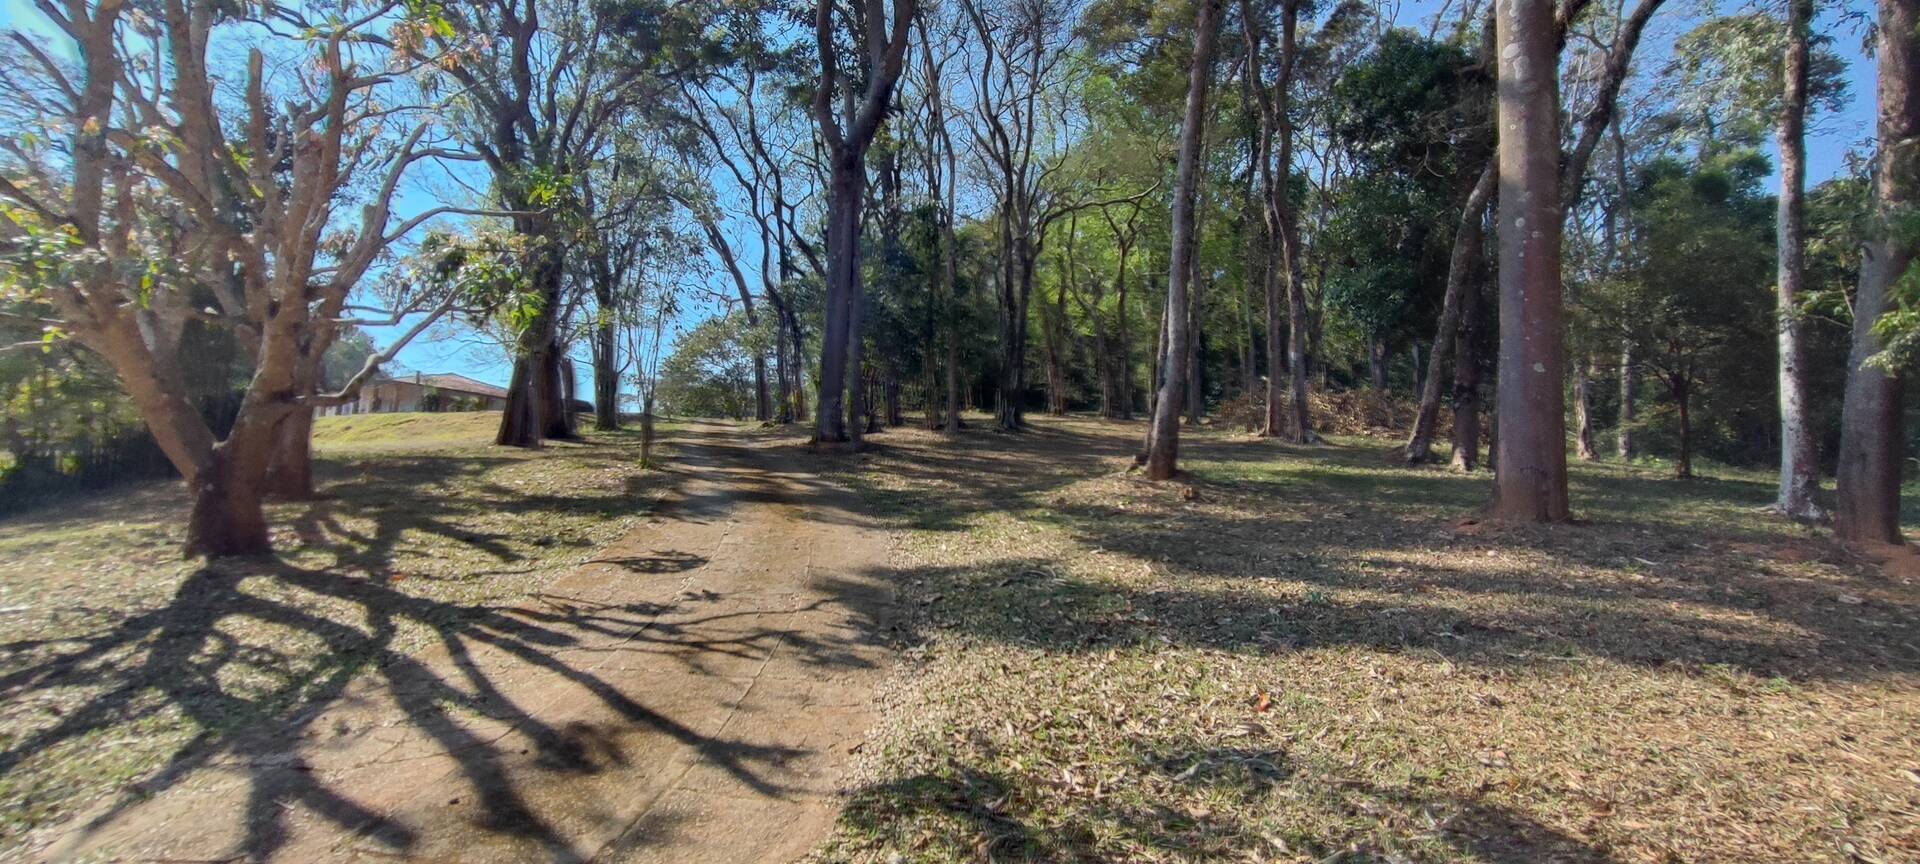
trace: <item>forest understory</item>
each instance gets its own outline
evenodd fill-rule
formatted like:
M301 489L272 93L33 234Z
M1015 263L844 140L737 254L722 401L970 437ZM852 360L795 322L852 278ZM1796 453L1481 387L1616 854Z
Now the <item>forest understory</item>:
M1188 431L1183 483L1147 484L1131 468L1140 424L1038 417L1031 434L888 432L844 474L902 534L891 569L914 627L849 808L818 861L1905 862L1920 860L1920 593L1908 568L1878 564L1810 529L1769 515L1770 478L1728 470L1678 482L1664 466L1576 463L1572 476L1577 525L1506 527L1478 522L1489 476L1404 467L1390 439L1340 436L1306 448L1228 433Z

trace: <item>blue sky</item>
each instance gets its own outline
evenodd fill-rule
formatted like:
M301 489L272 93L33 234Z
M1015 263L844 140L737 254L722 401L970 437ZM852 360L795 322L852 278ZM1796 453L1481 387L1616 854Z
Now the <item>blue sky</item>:
M1850 98L1844 111L1817 120L1808 141L1809 182L1813 184L1845 172L1848 151L1872 135L1874 71L1870 59L1863 53L1860 26L1828 10L1815 25L1833 38L1833 48L1849 63ZM460 325L440 325L402 350L397 361L402 371L452 372L504 386L511 371L507 356L487 339ZM1635 64L1640 70L1655 69L1685 21L1704 11L1696 0L1670 0L1651 26ZM28 0L0 0L0 26L26 30L52 49L71 56L71 46L33 7ZM725 308L714 298L734 294L728 275L716 265L705 268L707 284L697 287L676 327L686 327ZM435 205L449 193L464 194L445 176L427 172L409 185L396 209L398 219ZM751 282L757 282L758 246L742 217L735 217L729 227ZM1427 22L1442 4L1433 0L1418 0L1398 7L1397 21L1424 30ZM403 326L367 328L377 344L384 346ZM579 368L581 394L591 393L590 372L583 361ZM720 182L724 201L731 183Z

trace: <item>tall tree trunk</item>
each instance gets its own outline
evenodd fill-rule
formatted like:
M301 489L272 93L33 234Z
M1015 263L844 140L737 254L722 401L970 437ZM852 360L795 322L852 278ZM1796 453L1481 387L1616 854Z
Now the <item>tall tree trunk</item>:
M1415 341L1410 344L1409 351L1412 374L1411 395L1417 398L1423 388L1424 376L1428 374L1428 370L1422 366L1422 343Z
M1240 346L1239 364L1241 373L1240 396L1249 399L1253 398L1259 389L1255 352L1255 344L1258 338L1257 328L1254 327L1252 310L1254 298L1249 294L1241 297ZM1250 282L1246 287L1251 291L1254 283Z
M1206 118L1207 93L1213 74L1213 58L1224 0L1202 0L1198 12L1194 47L1182 127L1172 219L1172 237L1166 310L1167 329L1166 369L1155 409L1146 461L1146 477L1158 481L1171 479L1177 472L1179 417L1184 395L1187 329L1180 324L1188 304L1187 289L1197 245L1194 228L1202 133Z
M595 428L603 432L619 429L618 398L619 373L616 323L612 314L603 311L594 325L592 354L594 381ZM606 303L612 300L608 293L601 302Z
M1300 0L1284 0L1281 8L1280 67L1272 88L1256 87L1262 98L1255 99L1262 129L1256 148L1264 198L1264 228L1270 248L1265 263L1266 322L1269 370L1263 436L1286 436L1298 443L1313 439L1308 401L1308 324L1296 217L1289 192L1294 135L1291 119L1291 83L1297 58L1297 24L1302 5ZM1242 0L1243 16L1247 18L1247 50L1251 67L1257 71L1263 37L1257 24L1258 19L1250 0ZM1282 403L1289 405L1290 428L1282 430ZM1284 325L1280 309L1283 289L1287 305ZM1280 370L1287 371L1284 399ZM1287 339L1283 353L1280 336L1284 329Z
M1671 393L1677 407L1678 439L1678 455L1675 467L1675 477L1690 480L1693 476L1691 454L1692 429L1690 416L1691 400L1691 388L1688 384L1680 383L1672 386Z
M776 417L778 423L785 425L793 422L794 416L792 401L792 383L790 379L789 345L784 322L777 322L775 329L776 333L775 360L775 374L778 386L778 411Z
M1634 427L1637 422L1638 370L1637 362L1631 342L1623 343L1619 373L1619 406L1616 442L1616 454L1622 461L1632 459L1635 454Z
M1869 362L1884 347L1873 329L1892 304L1890 296L1894 283L1908 271L1916 256L1916 240L1892 228L1895 218L1920 202L1920 45L1920 0L1880 0L1876 50L1879 153L1873 180L1878 235L1865 245L1854 309L1855 320L1843 406L1841 443L1837 474L1836 536L1847 540L1903 543L1899 515L1899 492L1903 475L1902 382L1897 375Z
M815 6L815 44L822 71L812 100L816 125L829 156L825 334L822 340L821 378L814 441L824 443L848 442L854 450L860 447L860 422L846 423L848 413L858 411L861 404L863 364L860 322L863 308L859 241L866 187L865 157L891 102L895 85L903 70L905 52L917 6L914 0L895 0L889 23L881 0L869 0L846 28L859 40L868 63L861 84L849 79L842 90L834 22L838 4L820 3ZM844 95L848 110L844 128L833 106Z
M1133 413L1132 386L1133 380L1131 319L1127 310L1128 289L1127 264L1131 243L1121 245L1116 280L1116 307L1119 376L1117 392L1119 406L1117 418L1132 420Z
M1470 473L1478 464L1481 441L1481 362L1483 334L1488 323L1484 292L1486 273L1484 254L1475 254L1466 275L1467 286L1462 293L1459 328L1454 339L1455 356L1452 387L1453 423L1451 467ZM1484 235L1484 227L1475 222L1474 233Z
M861 203L864 197L865 175L863 161L848 157L833 161L828 209L827 244L828 267L826 307L821 342L820 388L815 401L816 427L815 442L836 443L848 440L848 410L857 411L857 399L847 396L849 387L857 394L860 369L848 356L852 341L852 295L861 291L858 249Z
M1186 332L1186 352L1183 364L1186 376L1186 382L1183 388L1185 417L1188 425L1198 427L1202 420L1204 395L1202 389L1201 342L1203 337L1201 300L1204 282L1196 273L1189 284L1188 301L1185 320ZM1196 238L1199 230L1196 225L1195 232ZM1197 259L1194 263L1197 272L1198 266Z
M1477 286L1468 286L1470 274L1484 256L1484 217L1497 181L1497 165L1490 160L1477 179L1463 208L1452 246L1445 294L1428 364L1430 372L1423 381L1418 410L1406 449L1406 457L1409 465L1429 461L1443 392L1439 370L1447 364L1454 347L1462 342L1458 335L1467 319L1463 314L1469 293L1477 293ZM1454 362L1468 362L1463 358Z
M1799 307L1805 277L1804 144L1812 0L1788 0L1787 42L1782 63L1784 87L1776 135L1780 156L1780 183L1776 228L1777 262L1778 391L1781 430L1780 474L1775 507L1783 514L1796 519L1814 520L1824 517L1815 500L1819 471L1817 443L1808 426L1809 384L1807 379L1808 353Z
M897 426L904 425L904 412L902 402L902 388L897 365L892 358L888 358L885 366L884 377L884 391L886 406L886 426Z
M1048 414L1063 417L1067 412L1067 354L1069 350L1067 326L1067 307L1068 281L1071 277L1071 251L1073 240L1071 234L1066 241L1068 248L1067 265L1063 267L1056 301L1046 319L1047 337Z
M946 343L946 396L945 431L950 433L956 432L961 428L962 394L960 370L959 335L956 328L950 328Z
M1304 279L1300 272L1300 250L1294 218L1290 213L1286 218L1284 231L1287 261L1289 306L1289 397L1291 417L1290 438L1294 443L1310 443L1317 440L1312 424L1309 400L1309 375L1311 371L1311 354L1309 348L1309 332L1312 327L1307 304Z
M1598 459L1592 417L1591 382L1592 376L1590 364L1583 358L1575 361L1574 391L1576 422L1576 451L1578 458L1584 461L1594 461Z
M1499 447L1492 513L1496 518L1526 522L1561 522L1569 518L1562 363L1562 324L1560 259L1559 148L1556 45L1553 4L1548 0L1514 0L1496 5L1498 57L1499 199L1500 357L1498 383Z
M574 380L572 365L566 357L556 337L548 341L539 355L543 371L543 386L537 391L541 396L541 406L544 437L557 440L572 440L577 438L574 413L572 408Z

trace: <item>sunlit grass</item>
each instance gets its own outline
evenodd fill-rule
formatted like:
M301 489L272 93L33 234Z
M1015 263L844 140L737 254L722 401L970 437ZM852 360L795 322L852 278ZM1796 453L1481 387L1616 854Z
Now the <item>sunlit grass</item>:
M1343 437L1307 448L1212 432L1185 435L1181 480L1153 485L1127 469L1140 427L1038 417L1033 434L944 436L896 429L845 475L903 535L893 564L916 649L887 694L863 781L821 861L1077 861L1488 862L1845 861L1849 848L1887 861L1916 857L1920 787L1887 766L1920 752L1920 592L1904 577L1885 575L1810 529L1763 513L1772 489L1765 473L1702 466L1709 478L1675 482L1664 464L1573 464L1574 525L1539 528L1483 524L1491 476L1400 465L1393 440Z

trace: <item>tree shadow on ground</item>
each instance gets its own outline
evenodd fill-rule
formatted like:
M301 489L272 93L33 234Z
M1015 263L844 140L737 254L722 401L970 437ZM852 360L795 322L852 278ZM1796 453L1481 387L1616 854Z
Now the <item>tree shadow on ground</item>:
M1484 501L1486 479L1419 470L1384 471L1366 447L1309 447L1311 461L1280 461L1266 442L1195 441L1186 451L1198 500L1185 500L1179 485L1138 482L1123 467L1131 436L1074 424L1042 435L952 439L888 452L884 470L909 482L872 493L899 526L959 531L996 512L1055 526L1079 543L1150 571L1153 578L1100 583L1059 578L1062 561L1014 557L975 567L888 575L936 585L952 625L984 636L1062 648L1112 643L1152 619L1151 635L1213 648L1270 650L1307 645L1356 644L1388 650L1435 650L1457 661L1501 666L1593 657L1640 665L1730 666L1765 678L1862 679L1920 671L1920 649L1907 623L1920 619L1920 591L1879 574L1840 546L1752 513L1764 483L1678 483L1581 471L1574 492L1591 521L1571 526L1504 528L1458 524L1469 502ZM1260 474L1219 468L1216 456L1267 450ZM1089 480L1109 485L1080 494L1063 490Z
M1287 777L1298 770L1283 752L1186 743L1142 754L1130 770L1154 777L1157 795L1103 793L1093 788L1081 789L1083 808L1069 814L1053 809L1023 781L993 771L947 763L933 770L863 787L852 795L842 815L841 843L864 849L914 848L923 859L1043 862L1095 862L1130 859L1249 860L1249 849L1280 855L1276 860L1334 860L1359 864L1407 861L1406 851L1442 849L1490 864L1608 864L1616 860L1605 850L1479 795L1427 795L1324 774L1281 791ZM1349 822L1353 814L1390 812L1431 821L1398 837L1378 835L1330 847L1312 826ZM1256 821L1216 817L1210 810L1186 805L1195 800L1231 806L1256 804L1275 796L1285 797L1293 825L1263 825Z
M610 604L540 593L515 606L464 602L403 590L393 562L402 537L423 533L469 546L507 564L529 554L510 538L472 527L475 515L500 509L532 518L559 510L609 516L631 512L641 502L616 494L531 494L484 482L476 495L440 494L511 457L420 454L325 465L329 498L299 506L293 525L313 545L299 558L325 566L297 566L285 559L223 560L194 571L158 606L132 612L104 631L33 646L43 653L0 674L0 696L9 700L64 688L85 688L88 697L50 722L0 743L0 777L37 754L162 715L180 714L192 732L157 768L70 827L78 838L107 831L134 807L173 789L192 800L195 773L208 768L245 777L245 812L232 817L240 835L228 854L265 861L284 849L299 810L389 853L405 854L425 840L414 827L358 800L368 788L351 774L308 763L298 754L306 740L329 738L353 728L334 713L371 702L392 703L429 753L447 754L482 831L517 839L545 860L579 860L573 837L530 800L528 783L554 784L626 770L635 757L595 724L551 721L517 696L501 670L544 677L577 692L624 729L644 730L691 749L705 762L761 795L786 795L778 766L805 754L796 748L757 745L686 725L651 706L645 690L602 671L619 654L668 654L689 674L726 660L765 658L778 646L805 664L842 670L871 662L844 644L756 621L749 612L703 612L701 596L668 596L656 602ZM701 567L705 557L672 550L595 561L615 579L659 579ZM718 516L727 505L717 497L683 496L654 519L694 520ZM879 612L856 598L856 630L877 630ZM660 481L677 489L700 465L663 472ZM428 634L424 648L395 642L402 631ZM632 467L610 450L608 466ZM553 545L582 545L577 538L560 537Z

